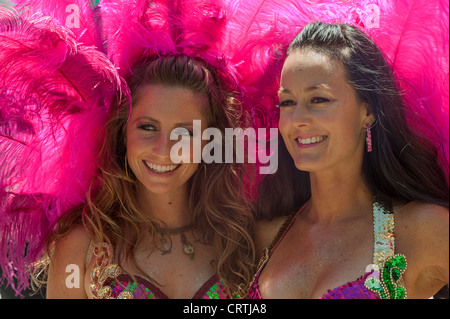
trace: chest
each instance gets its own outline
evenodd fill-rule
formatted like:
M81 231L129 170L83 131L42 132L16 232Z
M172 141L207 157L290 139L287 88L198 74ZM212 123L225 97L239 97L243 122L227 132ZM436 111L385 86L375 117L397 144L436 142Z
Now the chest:
M182 248L174 244L173 251L167 254L163 254L159 250L155 250L150 254L141 254L137 256L136 261L143 272L155 280L158 288L171 298L192 298L198 291L216 272L212 262L215 255L211 248L197 243L195 246L195 257L191 259L190 257L183 253Z
M366 273L367 266L373 262L373 231L370 224L360 223L352 226L344 225L340 227L326 228L317 228L299 224L293 226L293 227L275 249L269 261L266 265L258 281L261 294L264 298L293 298L297 299L308 298L319 298L329 289L333 289L346 283L357 279Z
M109 281L117 278L112 274L116 271L110 271L111 267L119 266L120 272L120 276L127 275L126 279L122 277L116 277L121 280L135 280L128 275L132 274L136 276L136 279L140 284L144 282L144 286L152 291L158 291L158 295L170 298L179 298L188 299L197 295L200 290L213 279L215 272L211 259L214 258L210 247L200 245L196 252L195 258L192 259L180 251L175 250L171 253L163 254L158 250L138 250L135 255L135 260L127 259L122 259L119 264L117 256L104 263L101 267L97 267L97 278L91 276L96 265L91 265L86 273L85 282L85 287L89 288L94 282L97 290L107 286Z

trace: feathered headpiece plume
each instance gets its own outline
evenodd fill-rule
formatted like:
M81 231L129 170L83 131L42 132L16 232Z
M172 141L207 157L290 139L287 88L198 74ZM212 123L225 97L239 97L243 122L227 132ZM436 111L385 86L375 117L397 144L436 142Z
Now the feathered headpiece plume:
M0 74L0 262L3 276L11 280L17 274L19 292L26 284L26 268L32 261L36 261L42 251L43 241L50 226L67 210L82 203L91 178L96 173L95 148L100 131L106 120L109 106L115 98L119 98L122 90L127 91L115 68L105 55L95 49L79 45L69 30L55 24L49 18L36 16L29 18L17 15L14 11L0 9L0 59L2 68Z
M420 134L426 137L434 144L438 151L438 158L442 167L446 173L448 183L449 161L449 5L448 1L438 0L407 0L385 1L375 1L373 6L377 14L373 29L369 27L366 31L383 51L391 62L392 67L399 82L407 108L410 125Z
M287 46L304 25L312 21L337 22L359 24L366 16L368 0L340 0L336 1L310 0L126 0L15 0L18 4L30 10L55 17L77 35L77 39L85 44L94 45L103 50L125 78L131 74L131 68L135 62L145 56L172 54L186 54L193 57L201 58L217 70L243 94L243 103L245 108L254 114L254 126L269 126L267 110L271 110L276 103L277 80L283 63ZM75 25L73 21L77 16L80 21ZM79 7L72 13L71 9Z

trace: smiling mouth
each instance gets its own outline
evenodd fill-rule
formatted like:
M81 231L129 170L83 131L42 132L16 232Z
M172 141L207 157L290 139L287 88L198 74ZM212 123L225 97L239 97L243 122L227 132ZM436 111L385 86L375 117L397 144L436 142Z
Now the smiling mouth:
M306 139L298 138L296 140L297 142L302 145L307 145L316 144L321 142L328 138L326 137L328 136L315 136L317 137L305 138Z
M178 168L180 165L181 164L175 165L162 165L150 163L146 161L144 161L145 165L151 170L157 173L164 173L171 172Z

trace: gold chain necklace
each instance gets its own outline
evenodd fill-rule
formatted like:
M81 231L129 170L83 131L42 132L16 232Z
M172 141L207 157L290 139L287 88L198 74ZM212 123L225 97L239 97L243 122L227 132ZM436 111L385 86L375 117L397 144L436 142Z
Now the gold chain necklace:
M170 236L173 235L181 234L181 238L184 255L185 254L190 257L191 260L193 260L195 251L194 247L187 239L184 233L189 230L192 229L192 225L185 226L176 228L162 228L157 224L153 222L154 228L159 235L159 240L162 247L156 247L161 251L163 255L172 252L172 240ZM152 234L151 228L149 230Z

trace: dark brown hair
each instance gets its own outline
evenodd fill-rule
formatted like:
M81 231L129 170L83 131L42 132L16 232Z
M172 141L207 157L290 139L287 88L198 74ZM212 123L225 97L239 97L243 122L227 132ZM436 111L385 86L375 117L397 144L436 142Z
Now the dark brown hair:
M408 108L388 60L374 42L363 32L357 28L346 24L330 24L319 22L309 24L298 34L289 47L288 54L298 50L312 50L323 54L342 63L347 71L347 80L355 89L360 99L368 103L375 117L375 122L372 126L373 151L369 153L365 152L363 162L363 174L373 195L379 200L403 203L418 201L437 204L448 208L449 192L447 179L441 165L436 148L430 140L430 136L439 139L439 134L426 127L426 123L420 123L425 129L419 130L408 123L420 122ZM308 200L311 194L308 172L299 171L295 166L280 135L279 160L279 168L276 174L266 177L259 186L259 197L256 207L258 218L270 218L289 214L298 209Z

